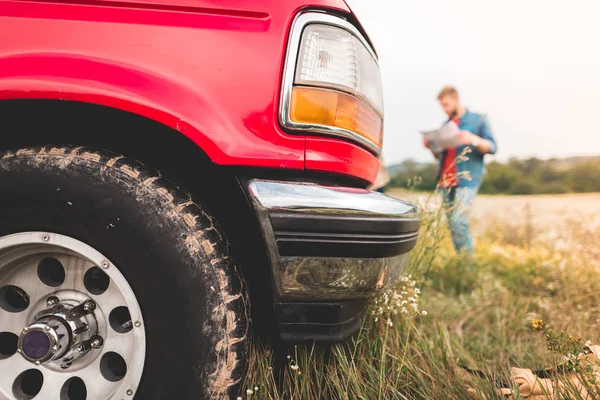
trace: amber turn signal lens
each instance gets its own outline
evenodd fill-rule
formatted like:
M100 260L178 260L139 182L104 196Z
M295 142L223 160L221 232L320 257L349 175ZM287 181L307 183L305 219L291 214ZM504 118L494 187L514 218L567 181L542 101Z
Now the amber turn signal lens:
M344 129L353 132L372 143L380 149L382 145L382 133L383 123L382 119L374 109L356 97L345 93L326 89L310 87L295 86L292 90L292 95L290 111L290 118L292 122L297 123L319 125Z

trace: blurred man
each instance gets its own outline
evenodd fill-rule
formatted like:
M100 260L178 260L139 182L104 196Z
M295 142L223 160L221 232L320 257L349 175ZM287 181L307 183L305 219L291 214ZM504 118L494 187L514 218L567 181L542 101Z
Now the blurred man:
M445 87L440 92L437 99L450 121L456 123L460 130L458 134L458 146L440 150L435 149L424 139L424 145L431 150L435 157L439 160L438 175L438 186L442 197L452 236L454 246L457 252L466 251L471 252L473 248L472 238L469 227L469 210L481 183L484 170L484 154L494 154L496 150L496 144L489 124L485 116L470 111L461 104L457 90L452 87Z

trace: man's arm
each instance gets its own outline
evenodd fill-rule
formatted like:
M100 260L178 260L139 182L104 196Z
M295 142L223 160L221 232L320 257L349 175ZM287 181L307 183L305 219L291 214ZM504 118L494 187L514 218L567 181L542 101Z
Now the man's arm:
M497 145L494 137L489 123L486 117L482 116L481 128L480 129L480 134L482 141L486 143L486 147L484 149L480 149L478 145L476 148L484 153L495 154L497 150Z

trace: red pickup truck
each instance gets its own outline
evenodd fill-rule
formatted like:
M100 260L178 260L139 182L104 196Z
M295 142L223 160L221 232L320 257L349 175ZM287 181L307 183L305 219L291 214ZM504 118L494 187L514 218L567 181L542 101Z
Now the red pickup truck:
M369 296L399 281L417 237L419 221L415 206L368 190L378 170L383 130L383 94L377 56L367 35L344 0L0 0L0 399L187 399L236 397L246 370L250 330L269 333L283 342L333 342L346 339L359 329Z

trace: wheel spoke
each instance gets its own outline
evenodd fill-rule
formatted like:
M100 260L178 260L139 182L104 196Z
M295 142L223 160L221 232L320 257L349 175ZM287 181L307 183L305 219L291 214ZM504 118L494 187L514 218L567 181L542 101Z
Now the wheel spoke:
M0 308L0 332L10 332L19 335L22 331L24 327L28 325L28 315L27 311L16 313L10 313L5 311Z
M100 399L109 398L111 393L119 386L120 382L110 382L103 378L100 372L100 357L98 357L89 365L85 369L78 371L75 375L82 379L86 386L88 399Z
M120 334L110 330L109 331L104 347L102 348L102 352L105 353L110 351L115 352L127 359L129 358L131 353L135 338L134 333L130 332L126 334Z
M0 360L0 371L2 371L0 374L0 387L5 388L11 388L16 378L23 372L29 369L36 369L35 365L25 360L20 354L16 353L8 359Z
M44 285L37 275L37 263L29 262L27 264L22 266L14 273L2 281L2 286L12 285L16 286L23 290L27 295L32 303L41 298L46 296L57 289Z
M108 399L112 393L118 389L120 382L111 382L104 380L97 371L95 376L88 379L80 376L84 382L86 386L87 395L87 399Z
M68 376L45 369L41 369L44 376L44 380L43 385L40 392L34 398L53 400L61 400L61 388L64 383L68 378Z
M86 271L93 266L90 262L79 257L64 255L66 256L57 257L61 262L65 269L65 280L62 287L83 292L86 291L84 284L83 278Z
M106 313L107 319L111 311L118 307L125 306L127 305L118 287L111 281L106 291L100 295L95 295L91 294L91 296L101 309Z

